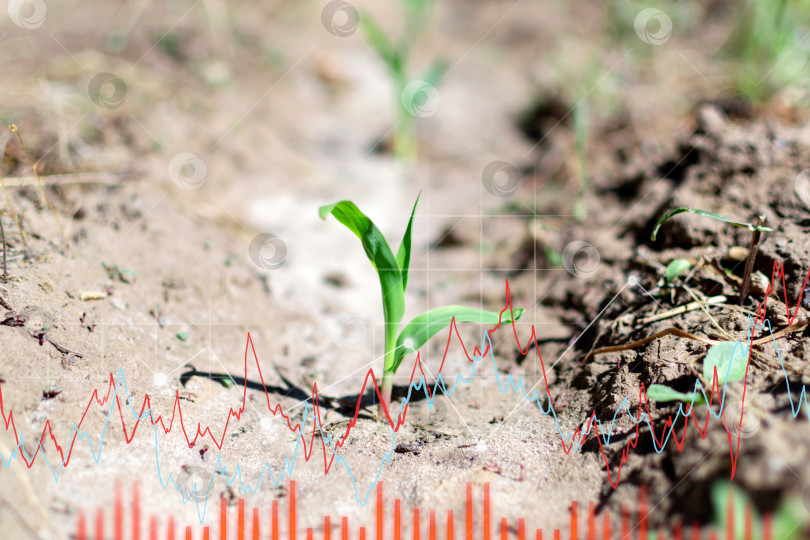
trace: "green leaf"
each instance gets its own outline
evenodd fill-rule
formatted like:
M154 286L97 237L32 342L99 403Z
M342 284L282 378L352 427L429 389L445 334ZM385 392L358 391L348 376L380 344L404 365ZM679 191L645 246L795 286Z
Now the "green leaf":
M420 12L426 12L429 8L432 0L399 0L405 9L409 9Z
M433 0L400 0L400 4L405 11L408 18L415 24L426 20L429 14Z
M550 246L547 245L543 247L543 253L545 257L551 266L556 267L562 266L562 254Z
M405 303L403 281L399 265L388 243L381 232L368 217L363 214L355 204L350 201L342 201L319 208L319 214L322 219L326 219L330 213L341 223L354 233L361 241L367 256L377 272L381 286L384 314L386 325L386 343L393 343L403 315Z
M371 47L383 60L388 66L394 69L394 65L398 63L396 60L398 55L394 46L389 39L386 32L381 28L369 12L364 11L361 15L360 20L360 25L366 40Z
M685 259L675 259L667 265L665 272L665 280L670 283L674 281L676 278L685 273L692 267L692 263Z
M742 380L745 376L748 362L748 353L746 345L739 342L729 341L725 341L712 346L709 350L703 362L703 375L709 385L713 379L715 366L717 370L718 381L722 384L726 382L734 382Z
M122 269L120 272L119 278L123 283L130 284L134 284L137 278L137 276L135 272L131 270L127 269Z
M778 538L788 540L792 540L801 538L803 532L804 516L807 513L803 506L797 499L791 498L783 501L774 513L772 522L773 524L772 538Z
M443 58L437 58L431 65L429 69L421 79L422 80L434 87L438 87L450 67L449 62Z
M402 274L402 281L403 293L407 286L409 268L411 251L411 233L414 215L419 200L419 196L417 196L404 236L397 253L396 258L397 262Z
M396 353L393 368L393 372L398 368L406 354L417 351L434 335L451 324L454 317L457 322L475 322L496 325L500 321L501 325L510 324L509 313L504 313L502 321L499 311L487 311L461 306L447 306L429 311L414 318L402 329L396 343ZM521 308L514 308L513 313L516 321L520 318L525 311Z
M686 212L695 214L731 224L737 227L745 228L751 231L759 230L760 231L771 231L772 229L768 227L737 221L712 212L698 209L683 207L679 207L667 213L656 223L651 236L651 240L655 242L658 231L663 223L670 218L676 215Z
M647 397L657 402L681 401L685 403L703 404L705 401L702 394L696 393L694 395L677 391L667 386L658 384L652 384L647 390Z
M761 530L760 517L753 506L752 502L747 493L729 481L718 481L711 486L710 497L714 508L715 520L718 529L722 531L729 531L728 512L729 496L734 512L734 529L737 533L736 538L744 538L746 507L751 508L752 528L755 531ZM788 538L776 535L772 538Z

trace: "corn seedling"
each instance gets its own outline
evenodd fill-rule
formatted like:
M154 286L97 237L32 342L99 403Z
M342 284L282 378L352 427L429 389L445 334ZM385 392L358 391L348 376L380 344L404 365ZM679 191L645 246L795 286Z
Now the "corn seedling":
M759 216L757 224L745 223L710 212L693 208L681 207L670 211L663 216L656 224L651 235L651 240L655 241L660 228L665 221L676 215L683 213L690 213L714 219L719 221L728 223L736 227L745 228L749 230L752 234L747 257L740 294L740 304L744 303L747 297L754 265L762 232L771 231L772 229L764 226L765 216Z
M331 214L359 238L368 258L378 275L380 282L385 323L385 349L379 413L382 417L389 410L393 383L393 376L408 353L417 352L431 337L454 322L474 322L488 324L510 324L512 319L501 320L500 312L483 310L461 306L447 306L431 310L416 317L401 329L401 322L405 308L405 291L407 286L411 255L411 235L413 219L418 202L417 198L401 243L395 256L386 238L372 221L351 201L342 201L321 207L318 213L323 220ZM516 307L512 315L516 321L525 310Z
M807 68L808 57L804 43L810 23L810 0L748 0L740 3L740 16L734 32L725 46L726 54L736 62L735 77L737 86L744 94L755 100L764 100L775 92L787 88L803 92L806 99Z
M585 198L587 193L593 191L591 143L595 127L602 121L620 113L621 109L619 95L619 91L621 87L619 79L608 71L600 58L601 51L598 52L588 44L579 43L576 53L581 56L581 61L571 62L571 50L562 49L553 54L549 61L555 82L561 94L573 104L562 120L571 119L571 134L573 138L572 158L569 162L568 170L573 180L577 182L579 193L572 201L571 212L577 221L582 222L588 217L588 210Z
M588 101L583 98L573 108L573 117L575 150L578 166L578 180L580 192L579 197L574 203L573 212L576 218L581 222L587 217L587 206L584 199L585 193L591 189L591 184L589 164L590 111L590 107Z
M361 25L366 41L386 65L393 79L397 114L397 121L394 131L394 152L399 159L414 160L417 154L415 123L416 109L425 104L419 101L429 98L429 94L440 82L447 70L447 62L442 59L435 60L422 79L414 81L410 79L410 58L414 45L426 26L433 6L433 0L398 0L404 21L404 26L399 39L393 39L375 20L369 13L364 12L361 17Z

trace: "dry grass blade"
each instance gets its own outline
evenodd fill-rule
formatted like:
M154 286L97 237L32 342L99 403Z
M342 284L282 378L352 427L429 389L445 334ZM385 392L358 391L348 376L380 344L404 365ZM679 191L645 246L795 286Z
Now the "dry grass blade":
M38 174L36 164L33 160L28 150L16 125L14 124L9 125L9 130L16 134L23 151L26 155L30 163L33 173L36 178L39 185L42 198L44 199L50 209L56 220L64 240L66 247L69 247L69 241L67 236L56 211L56 210L47 196L44 186Z
M65 538L53 525L43 505L37 496L24 470L16 461L12 461L8 467L11 468L18 480L24 496L32 507L36 509L39 516L39 527L45 526L53 533L56 538ZM0 440L0 453L7 456L12 456L11 450ZM25 526L31 526L26 521ZM37 532L41 534L41 530L37 529Z
M709 298L702 302L698 301L692 302L688 304L680 306L671 310L642 319L637 322L642 325L670 318L685 313L699 309L702 309L703 304L710 305L719 305L724 303L727 301L727 297L723 295L713 297Z
M779 339L804 328L810 324L810 319L807 319L790 325L778 331L771 336L769 335L752 341L751 343L755 345L761 345L773 340Z
M4 194L21 237L23 244L26 248L28 247L26 238L15 210L7 190L5 180L1 172L0 173L0 184L2 187Z
M665 329L645 338L622 345L604 347L595 350L589 353L586 358L600 354L623 351L637 348L657 339L670 335L696 340L711 345L718 343L718 341L700 337L675 327L671 327Z
M6 186L11 187L25 187L37 185L37 180L45 185L59 185L88 184L111 185L119 185L126 175L121 175L106 173L70 173L66 174L58 174L42 176L38 178L33 176L13 177L5 178Z
M637 348L657 339L670 335L696 340L711 345L719 343L719 340L709 339L700 337L675 327L670 327L645 338L622 345L603 347L590 352L585 359L595 355L628 350ZM775 340L785 337L810 325L810 319L806 319L782 329L771 335L766 336L751 341L751 345L762 345ZM727 332L723 331L724 335L728 336L729 340L734 340Z

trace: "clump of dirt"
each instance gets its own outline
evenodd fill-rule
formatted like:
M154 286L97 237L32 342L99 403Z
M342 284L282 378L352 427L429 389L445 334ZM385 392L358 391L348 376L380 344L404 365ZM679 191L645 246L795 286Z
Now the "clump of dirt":
M602 420L605 433L618 412L609 443L600 445L594 432L583 449L596 455L611 472L604 482L600 504L617 510L622 503L636 504L639 484L646 485L659 521L664 515L707 521L713 516L707 485L731 477L752 497L760 512L771 511L786 498L799 497L810 479L810 425L791 411L800 409L801 385L809 382L805 365L810 341L803 327L774 341L754 345L747 381L727 384L723 420L712 417L705 405L699 405L685 427L683 416L676 417L680 403L648 403L656 444L645 421L637 426L633 418L648 409L639 401L641 385L663 384L691 394L709 345L702 341L671 334L618 351L586 357L601 348L628 344L674 327L705 340L748 340L751 320L765 297L763 281L742 303L739 297L745 261L738 253L745 253L752 234L748 230L687 213L665 222L655 243L649 238L656 221L669 210L683 206L703 209L750 223L762 215L773 230L764 234L754 268L772 281L773 292L767 299L766 313L774 332L807 318L804 284L810 265L810 176L805 171L810 165L810 126L785 125L766 119L728 118L720 107L706 106L697 111L697 128L680 142L676 153L597 180L598 190L589 202L593 220L611 232L592 241L602 255L602 265L588 281L602 294L584 295L576 282L545 297L544 304L559 311L563 319L592 321L574 342L577 359L569 363L551 391L567 386ZM678 257L691 261L690 272L671 281L664 279L664 267ZM670 440L660 449L669 418L678 418ZM704 308L678 313L671 310L700 301ZM584 226L572 228L572 236L589 234ZM611 486L621 469L621 481L614 492ZM754 339L768 336L767 331L754 330ZM716 394L711 409L718 412L720 396ZM632 250L627 260L612 255ZM628 463L621 463L627 447L631 455ZM784 266L784 279L772 270ZM742 425L739 416L745 394Z

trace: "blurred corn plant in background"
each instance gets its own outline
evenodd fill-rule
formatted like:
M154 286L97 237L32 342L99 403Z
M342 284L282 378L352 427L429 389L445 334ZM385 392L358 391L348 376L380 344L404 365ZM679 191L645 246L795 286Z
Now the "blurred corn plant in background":
M786 93L792 103L806 102L808 95L810 47L808 36L810 29L810 0L746 0L737 7L740 11L737 25L723 49L723 57L733 63L731 71L738 89L752 100L763 101L778 93Z
M367 42L385 64L392 78L397 115L393 138L394 153L399 158L410 162L417 158L416 118L431 115L438 103L438 93L436 89L448 68L447 60L441 58L435 59L425 73L419 78L411 79L411 57L414 46L428 25L433 8L434 0L397 0L402 17L403 25L399 36L391 36L367 11L362 13L360 24Z

